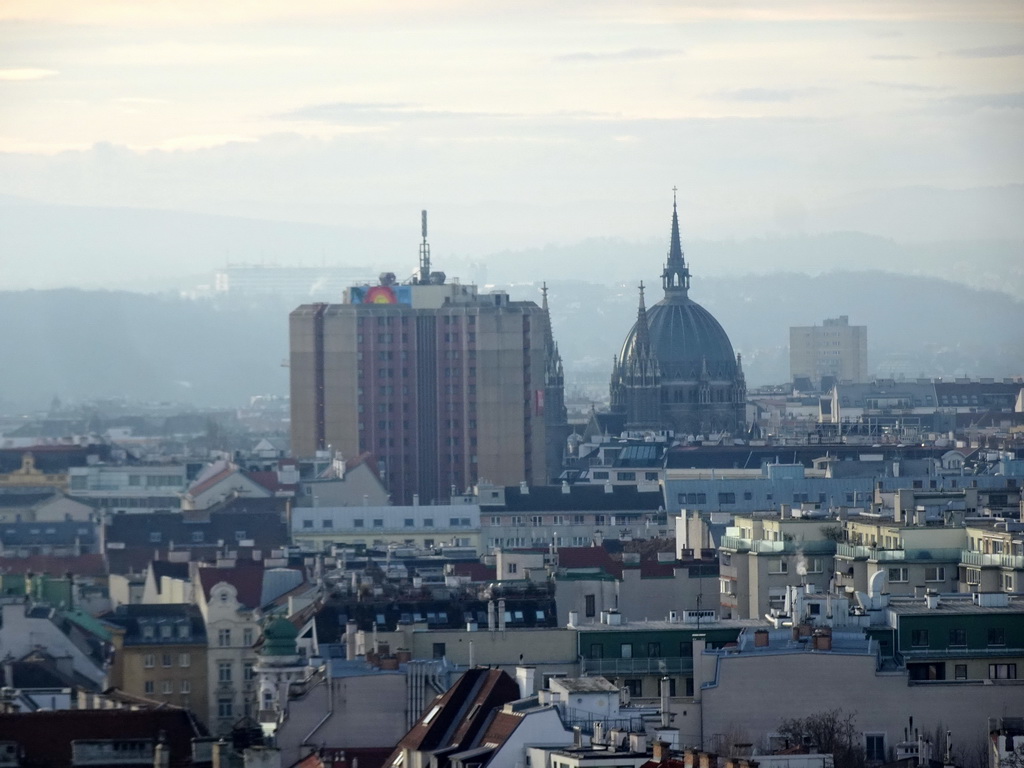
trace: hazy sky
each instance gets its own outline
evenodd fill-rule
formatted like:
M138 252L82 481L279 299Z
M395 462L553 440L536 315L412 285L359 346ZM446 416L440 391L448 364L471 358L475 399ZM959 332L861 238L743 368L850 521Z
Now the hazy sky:
M766 0L755 2L708 0L395 1L281 0L4 0L0 5L0 194L78 205L150 207L353 226L417 226L417 210L430 207L436 241L445 230L494 234L494 248L594 236L662 237L675 184L687 235L713 237L851 224L841 213L904 188L971 189L1024 183L1024 4L1018 0Z

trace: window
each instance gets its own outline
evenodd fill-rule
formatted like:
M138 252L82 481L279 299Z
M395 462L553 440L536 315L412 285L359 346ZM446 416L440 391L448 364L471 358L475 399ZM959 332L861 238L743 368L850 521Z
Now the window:
M865 756L866 760L876 762L884 762L886 758L885 751L885 733L865 733Z
M172 626L165 624L160 626L160 633L161 639L170 639L172 634Z
M627 471L625 472L617 472L617 479L620 481L636 481L636 473L631 471Z
M949 647L966 647L967 643L966 634L966 628L953 628L949 630Z
M165 696L173 693L173 681L169 680L164 680L162 683L162 692Z
M204 531L192 531L192 543L202 543L204 540Z
M146 654L143 659L145 668L153 668L155 665L155 654Z
M911 647L928 647L929 643L929 639L928 630L924 629L916 629L911 631Z
M150 543L157 543L161 542L161 536L162 538L161 532L157 531L151 531L149 537Z
M218 629L218 646L223 647L227 647L231 645L231 629Z
M218 682L224 683L231 682L232 678L232 663L229 661L218 662Z
M322 528L327 529L333 529L333 519L322 519Z
M942 566L929 566L925 568L925 581L932 582L945 580L945 568Z
M243 645L249 647L253 645L254 637L253 628L243 628Z
M151 694L155 692L155 684L153 680L148 680L144 682L144 693Z
M187 623L185 624L180 624L178 628L178 637L181 639L190 639L190 627Z
M438 659L444 658L446 655L446 648L445 643L441 642L442 643L433 643L432 648L433 654L433 658Z
M383 528L384 524L383 519L373 519L373 527L376 528Z
M594 617L596 614L596 596L593 594L587 594L585 597L585 617Z
M987 632L987 644L990 646L1005 646L1005 630L1002 628L989 628Z
M424 518L423 523L423 527L430 528L430 527L434 527L434 522L433 518Z
M410 528L414 527L415 523L413 518L405 518L404 521L404 527L409 528Z
M779 558L781 559L769 561L768 572L774 574L784 574L788 573L788 561L783 558Z
M191 684L189 680L186 679L181 681L180 688L180 692L183 694L189 694L191 691Z
M720 492L718 495L718 504L735 504L736 500L736 495L732 492Z
M631 697L640 697L642 694L642 681L639 679L626 679L624 682L624 686Z
M599 643L591 643L589 651L588 658L593 659L599 659L603 658L603 645Z
M254 668L254 662L247 661L243 663L243 680L247 682L254 680L256 676Z
M231 698L218 698L218 718L231 718L233 715L233 703Z
M905 567L890 567L888 570L888 580L893 583L900 582L908 582L908 569Z
M517 574L517 567L518 563L507 563L507 574Z
M1010 663L1008 664L989 664L989 679L997 680L1002 679L1017 679L1016 663Z
M967 679L967 664L955 664L955 679L959 680L963 680Z
M359 518L353 520L353 527L358 528L363 528L364 526L364 520L362 519L357 519Z
M633 645L630 643L622 643L620 646L620 657L624 659L629 659L633 657Z
M649 642L647 649L647 654L649 658L656 658L661 657L661 646L659 642Z
M173 654L167 653L162 654L162 667L171 667L173 662L172 655Z
M185 652L179 655L179 666L185 668L190 667L191 662L190 653Z

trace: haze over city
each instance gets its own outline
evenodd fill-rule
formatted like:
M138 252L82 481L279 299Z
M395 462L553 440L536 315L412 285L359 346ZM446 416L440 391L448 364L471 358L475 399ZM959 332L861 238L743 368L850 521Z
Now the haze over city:
M233 262L370 264L395 270L415 256L417 211L430 208L435 258L454 274L460 265L502 253L602 238L650 245L649 273L660 269L671 188L678 185L684 242L770 238L770 259L693 260L697 275L730 275L777 269L811 272L858 268L821 250L817 263L789 257L789 238L832 232L861 232L905 243L978 241L965 252L990 252L987 274L1020 269L1022 189L1024 10L1015 1L953 2L586 3L333 2L153 3L10 0L0 7L0 209L7 242L0 252L0 285L5 289L75 286L159 290ZM962 278L972 275L967 263L936 266ZM920 272L897 256L887 269ZM302 224L269 228L262 221Z

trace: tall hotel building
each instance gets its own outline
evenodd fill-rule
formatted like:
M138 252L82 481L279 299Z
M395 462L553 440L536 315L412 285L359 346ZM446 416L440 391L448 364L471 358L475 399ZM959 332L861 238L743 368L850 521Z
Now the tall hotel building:
M790 327L790 368L791 380L803 377L811 379L814 384L820 386L823 379L831 378L831 383L862 383L868 381L867 344L867 327L849 325L849 317L844 315L837 318L824 320L822 326ZM828 390L830 384L822 388Z
M543 307L533 302L511 301L503 291L480 295L474 285L447 282L443 272L431 272L425 214L419 268L409 283L399 284L392 273L382 274L378 285L350 287L342 304L309 304L298 307L290 315L290 353L292 444L296 457L327 449L348 456L372 453L394 504L443 502L483 479L498 485L521 483L544 484L559 473L567 431L562 364L552 337L545 289Z

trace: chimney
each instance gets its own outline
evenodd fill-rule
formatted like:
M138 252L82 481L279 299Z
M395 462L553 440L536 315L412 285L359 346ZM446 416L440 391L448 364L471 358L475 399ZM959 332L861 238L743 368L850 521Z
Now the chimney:
M568 621L567 628L575 628L579 623L579 611L570 611L568 615Z
M769 632L764 629L759 629L754 631L754 648L763 648L769 646Z
M661 708L660 717L661 728L666 728L670 727L671 715L669 708L670 679L666 676L661 678L660 683Z
M506 627L506 613L505 609L506 605L506 601L502 598L498 600L497 611L498 629L501 631L505 631Z
M492 632L496 630L496 619L495 604L493 600L489 600L487 606L488 630Z
M356 657L356 635L357 625L355 621L349 620L346 625L345 632L346 660L353 661Z
M928 591L925 595L926 604L928 609L931 610L938 608L940 602L938 593L934 591Z
M661 741L655 741L652 747L652 757L654 762L661 763L669 759L670 751L668 743Z
M519 686L520 694L520 698L527 698L535 694L535 667L531 666L521 666L515 667L515 678Z

